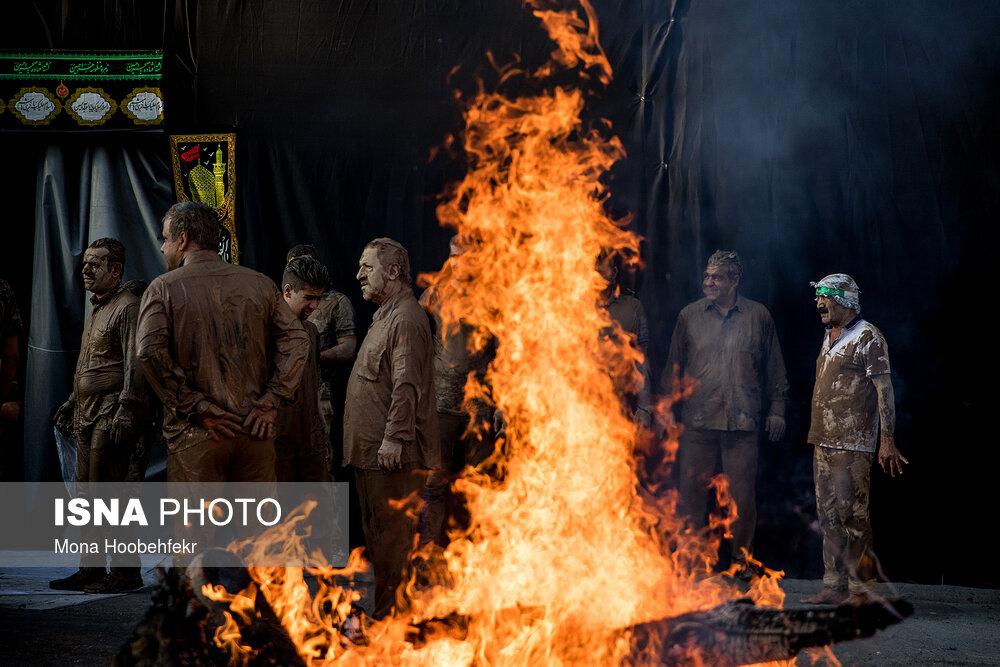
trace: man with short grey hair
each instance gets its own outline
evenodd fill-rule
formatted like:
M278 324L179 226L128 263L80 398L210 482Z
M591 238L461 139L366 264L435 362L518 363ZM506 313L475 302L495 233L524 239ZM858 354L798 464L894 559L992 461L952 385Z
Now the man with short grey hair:
M307 356L308 337L298 319L291 312L274 282L256 271L225 262L218 254L219 225L215 210L201 203L184 202L174 205L163 218L163 251L168 271L151 282L143 297L138 322L138 358L149 382L164 405L164 430L167 440L167 480L173 482L228 481L275 482L274 424L279 407L293 400Z
M746 558L752 551L756 522L755 484L757 469L759 435L762 427L771 442L782 440L785 430L785 402L788 386L783 359L773 321L766 307L741 295L738 289L744 268L737 252L719 249L709 259L702 279L703 298L685 307L679 314L661 384L666 392L672 391L674 375L696 381L692 395L682 403L680 418L685 428L680 437L677 465L680 471L680 510L697 526L704 526L708 500L708 485L719 456L738 515L732 525L731 556L736 567L735 575L746 580L759 571Z
M407 251L397 242L383 237L367 244L360 259L358 277L364 298L379 306L360 348L348 384L344 421L344 465L354 469L366 541L375 576L375 618L381 618L391 613L396 601L396 591L406 580L409 553L418 527L401 502L423 490L424 477L419 471L440 468L441 458L434 381L434 350L429 319L412 292Z

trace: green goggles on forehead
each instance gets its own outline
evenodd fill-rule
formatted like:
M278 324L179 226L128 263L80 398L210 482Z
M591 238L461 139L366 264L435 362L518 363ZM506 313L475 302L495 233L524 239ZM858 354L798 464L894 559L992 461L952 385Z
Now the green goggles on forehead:
M815 293L818 296L843 297L848 294L843 289L824 286L816 286Z

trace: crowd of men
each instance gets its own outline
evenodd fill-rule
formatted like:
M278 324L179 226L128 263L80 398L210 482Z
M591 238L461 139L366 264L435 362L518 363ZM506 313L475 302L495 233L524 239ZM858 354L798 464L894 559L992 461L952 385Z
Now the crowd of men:
M167 481L324 481L353 478L375 582L375 618L386 616L406 600L397 593L409 575L413 546L447 545L447 522L460 519L449 483L463 466L481 464L494 450L489 434L470 428L470 407L462 403L465 379L486 369L492 350L469 352L467 327L441 328L434 287L415 297L407 249L389 238L373 239L362 251L357 275L363 298L378 306L370 327L358 347L354 310L346 296L328 288L329 274L309 244L291 248L280 286L256 271L225 262L218 254L219 230L215 210L196 202L175 204L163 217L162 248L168 272L134 291L122 283L126 249L115 239L98 239L84 252L83 279L94 307L85 324L72 394L55 414L55 427L76 437L78 482L142 480L148 455L149 423L160 424L167 444ZM679 510L696 526L704 526L717 460L721 462L736 509L730 544L735 576L748 578L760 572L752 556L756 513L755 482L760 435L775 443L785 437L786 372L776 329L767 307L739 293L743 267L736 251L717 251L708 260L702 284L704 296L679 312L660 392L689 391L678 412L683 428L678 451ZM826 329L817 363L808 442L814 446L814 478L823 542L824 588L807 603L864 602L871 592L873 558L868 510L869 475L874 458L894 477L907 462L894 446L894 405L887 348L882 332L860 317L860 291L850 275L832 274L813 284L817 310ZM606 252L595 267L609 285L598 301L628 340L644 352L650 336L641 302L622 285L620 256ZM141 586L138 561L123 556L110 564L83 559L74 575L50 583L53 588L107 594ZM643 387L622 403L641 428L656 426L648 366L642 365ZM338 401L336 379L352 362L343 399ZM475 421L493 423L489 406L473 405ZM423 498L419 518L402 506L407 498ZM3 312L1 334L20 324ZM465 251L456 237L451 255ZM5 358L0 380L8 376Z

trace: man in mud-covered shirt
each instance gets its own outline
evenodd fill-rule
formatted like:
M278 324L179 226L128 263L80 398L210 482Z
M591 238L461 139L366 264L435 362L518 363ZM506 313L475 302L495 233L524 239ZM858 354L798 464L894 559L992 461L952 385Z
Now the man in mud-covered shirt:
M379 305L361 346L348 383L344 422L344 464L354 470L366 541L375 576L375 618L381 618L393 611L398 586L407 580L408 560L418 525L400 501L418 496L425 483L420 471L440 468L441 458L434 383L434 356L429 319L413 295L407 251L397 242L383 237L370 242L363 251L357 276L365 299Z
M622 281L622 253L615 251L607 251L599 256L595 269L609 283L600 296L601 305L624 332L634 337L634 345L641 353L643 358L641 363L637 364L637 370L642 378L642 384L635 393L624 397L635 422L646 429L651 425L652 403L649 366L647 356L649 337L648 323L643 305L634 295L626 293ZM608 337L613 336L614 331L609 329L602 334Z
M357 342L354 307L347 296L337 290L327 287L314 311L308 316L308 321L315 325L319 339L319 360L321 371L319 394L320 413L330 440L332 452L329 471L335 480L342 481L350 478L349 472L342 467L343 444L342 439L343 432L342 423L346 377L350 370L350 363L353 359ZM298 257L309 257L319 260L318 250L313 244L297 244L286 253L286 263Z
M729 483L730 493L737 506L738 517L733 523L730 550L738 578L749 579L757 570L745 559L743 551L751 552L756 524L755 482L757 470L759 433L763 429L772 443L782 440L785 430L785 403L788 386L784 363L773 320L765 306L742 296L737 289L744 270L737 252L718 250L708 260L702 285L705 297L685 307L679 314L661 384L666 392L671 391L675 366L680 378L689 377L697 382L692 394L681 406L680 419L684 426L678 449L680 500L679 508L697 526L703 526L708 502L708 486L718 456Z
M309 337L308 355L295 401L290 405L279 410L276 426L275 448L277 480L281 482L330 482L329 470L330 444L319 410L319 345L316 327L307 319L320 302L328 276L327 268L313 257L302 256L287 262L282 279L282 294L292 313L300 319Z
M424 291L418 301L431 318L434 348L434 379L441 448L441 466L428 476L423 493L423 503L420 520L420 546L435 543L443 548L447 546L446 529L450 519L458 519L465 514L460 508L463 498L451 492L451 482L466 465L474 467L482 463L493 453L494 435L490 429L494 421L494 409L483 401L474 399L467 405L465 398L465 388L471 373L482 383L489 364L495 354L495 340L488 338L478 350L472 345L476 332L474 327L462 321L446 325L440 314L440 291L438 282ZM449 255L453 258L460 257L467 249L463 239L455 235L450 241ZM446 265L441 280L452 280L450 266ZM472 423L478 427L470 429Z
M847 601L857 604L869 602L873 571L872 535L868 508L871 466L876 454L883 469L895 476L907 461L896 448L894 439L895 413L888 352L885 338L880 330L860 317L860 291L854 280L846 274L830 274L814 284L818 311L826 330L817 363L808 442L814 445L814 476L818 515L823 541L824 587L818 594L801 599L809 604L838 604Z
M126 481L131 459L144 426L143 378L136 361L135 346L139 299L122 285L126 249L117 239L103 238L92 242L83 255L82 274L85 289L91 293L92 312L85 322L71 396L55 413L54 423L61 432L74 434L77 444L76 484ZM66 578L50 582L50 587L62 590L82 590L89 593L117 593L141 587L140 561L137 555L116 553L112 557L110 573L105 574L104 563L106 556L102 553L82 557L78 572Z
M138 358L149 382L164 405L164 431L167 438L167 479L171 482L231 481L242 482L275 482L274 425L278 408L293 401L308 354L309 338L272 280L249 268L228 264L218 254L219 225L215 211L202 203L184 202L174 205L163 218L163 251L168 271L151 282L142 299L138 329Z

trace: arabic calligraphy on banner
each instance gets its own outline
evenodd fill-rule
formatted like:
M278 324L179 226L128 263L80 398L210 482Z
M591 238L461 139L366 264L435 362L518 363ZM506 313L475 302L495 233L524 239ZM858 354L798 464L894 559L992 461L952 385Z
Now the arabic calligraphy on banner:
M123 53L113 52L67 53L54 51L42 53L0 53L0 128L41 129L120 129L156 127L162 125L164 117L164 102L160 87L163 74L163 53L157 52Z
M170 140L174 184L177 201L198 201L213 207L218 214L221 228L219 254L230 263L239 264L239 247L235 224L235 186L236 180L235 157L235 133L188 135L171 135Z

